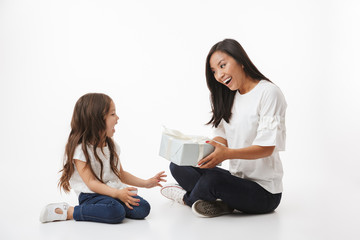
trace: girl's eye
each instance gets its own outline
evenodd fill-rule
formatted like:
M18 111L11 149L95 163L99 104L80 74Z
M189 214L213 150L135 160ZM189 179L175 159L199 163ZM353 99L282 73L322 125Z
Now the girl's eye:
M224 68L225 66L225 64L221 64L220 67L220 68Z

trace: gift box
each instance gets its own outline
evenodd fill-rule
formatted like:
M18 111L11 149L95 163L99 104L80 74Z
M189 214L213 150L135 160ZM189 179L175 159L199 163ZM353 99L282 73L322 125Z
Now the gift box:
M168 160L180 166L197 166L198 161L209 155L210 153L214 151L214 147L211 145L204 142L211 140L207 137L199 136L185 135L178 131L165 128L163 132L161 141L159 155Z

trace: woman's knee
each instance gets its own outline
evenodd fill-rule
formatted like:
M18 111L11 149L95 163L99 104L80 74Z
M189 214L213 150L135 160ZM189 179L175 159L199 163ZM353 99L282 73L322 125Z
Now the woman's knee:
M169 166L171 174L176 178L178 177L181 178L190 178L194 177L198 178L200 175L200 174L196 168L191 166L179 166L171 162Z
M186 174L186 172L183 166L179 166L171 162L169 167L170 169L170 171L173 177L178 181L180 179L182 179L184 174Z
M179 170L179 166L171 162L169 166L170 171L173 175L175 173Z

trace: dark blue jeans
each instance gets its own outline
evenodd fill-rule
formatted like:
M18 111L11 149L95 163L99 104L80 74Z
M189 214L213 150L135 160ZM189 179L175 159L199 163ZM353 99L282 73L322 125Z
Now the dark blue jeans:
M268 213L274 211L280 203L282 193L274 194L267 191L255 182L234 176L228 171L217 167L210 169L204 169L188 166L179 166L171 162L170 167L170 171L181 187L187 191L183 200L189 206L199 199L207 201L214 201L219 198L229 206L242 212L252 214Z
M139 196L133 197L140 199L139 206L131 206L134 208L132 210L127 207L123 202L118 199L115 199L111 197L102 195L95 193L81 193L79 196L79 205L74 208L73 218L77 221L87 221L107 223L118 223L122 222L125 217L133 219L143 219L149 214L150 210L150 206L148 202Z

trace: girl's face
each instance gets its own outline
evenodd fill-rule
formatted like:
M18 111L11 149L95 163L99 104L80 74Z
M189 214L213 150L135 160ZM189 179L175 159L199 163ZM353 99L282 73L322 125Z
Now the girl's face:
M116 113L115 105L112 100L110 104L110 106L109 113L107 114L105 119L106 123L106 136L112 138L115 132L115 126L117 123L117 121L119 118Z
M243 69L243 66L238 63L234 58L223 52L219 51L215 51L210 58L209 63L210 63L210 67L213 73L215 78L219 83L223 84L233 91L239 89L241 85L246 81L246 75Z

